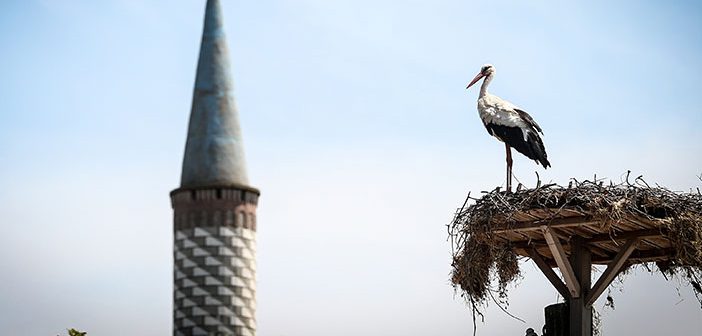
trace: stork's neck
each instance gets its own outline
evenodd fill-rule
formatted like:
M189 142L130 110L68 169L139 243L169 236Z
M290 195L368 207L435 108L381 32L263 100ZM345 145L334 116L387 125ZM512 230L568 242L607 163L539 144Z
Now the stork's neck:
M481 86L480 93L479 97L483 97L488 93L487 89L494 76L494 73L490 73L492 74L487 75L484 80Z

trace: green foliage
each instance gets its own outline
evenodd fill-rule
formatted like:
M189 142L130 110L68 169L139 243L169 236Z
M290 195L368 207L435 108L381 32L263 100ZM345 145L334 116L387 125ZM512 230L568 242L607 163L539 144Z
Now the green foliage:
M73 328L69 329L68 330L68 336L86 336L87 334L87 332L82 332L77 330Z

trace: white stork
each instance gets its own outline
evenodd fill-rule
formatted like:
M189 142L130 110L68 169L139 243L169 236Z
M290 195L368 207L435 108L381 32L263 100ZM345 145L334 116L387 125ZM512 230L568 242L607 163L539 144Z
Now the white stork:
M487 88L495 74L495 66L486 63L465 89L468 89L482 78L486 78L482 84L478 100L478 111L481 119L489 134L505 143L507 167L507 190L511 191L512 166L511 147L515 148L519 152L540 164L545 168L550 166L542 139L539 133L543 134L542 130L530 115L509 102L487 92Z

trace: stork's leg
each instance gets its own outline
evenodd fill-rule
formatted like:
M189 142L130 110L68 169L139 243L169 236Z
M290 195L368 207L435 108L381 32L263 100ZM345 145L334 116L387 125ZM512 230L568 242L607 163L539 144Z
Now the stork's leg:
M506 173L507 177L506 188L507 192L511 192L512 178L512 162L513 164L511 153L511 147L506 143L505 142L506 151L507 171Z

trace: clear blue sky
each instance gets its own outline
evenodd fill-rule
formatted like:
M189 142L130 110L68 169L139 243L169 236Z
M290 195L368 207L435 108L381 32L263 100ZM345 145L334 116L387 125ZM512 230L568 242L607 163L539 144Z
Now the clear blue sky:
M261 190L259 245L259 335L464 335L472 329L469 313L447 284L450 260L444 225L467 191L487 190L504 183L504 147L486 134L475 109L478 89L464 89L483 63L493 63L498 71L490 91L528 110L545 130L545 142L553 168L545 171L522 157L515 159L515 173L522 182L533 186L535 170L547 181L567 183L568 178L608 177L616 181L627 170L678 191L700 186L702 113L699 102L702 67L702 7L695 2L595 1L579 4L539 1L414 1L354 0L222 1L251 181ZM47 335L75 325L97 335L153 335L170 333L172 217L167 193L178 185L204 8L204 1L126 0L27 0L0 3L0 221L0 325L7 334ZM632 275L616 298L617 311L604 310L604 335L623 334L625 329L638 334L689 334L702 328L702 314L688 287L678 297L673 285L643 272ZM492 309L480 329L485 334L515 334L542 324L542 307L556 300L556 294L530 263L524 281L513 293L511 310L529 322L525 326Z

